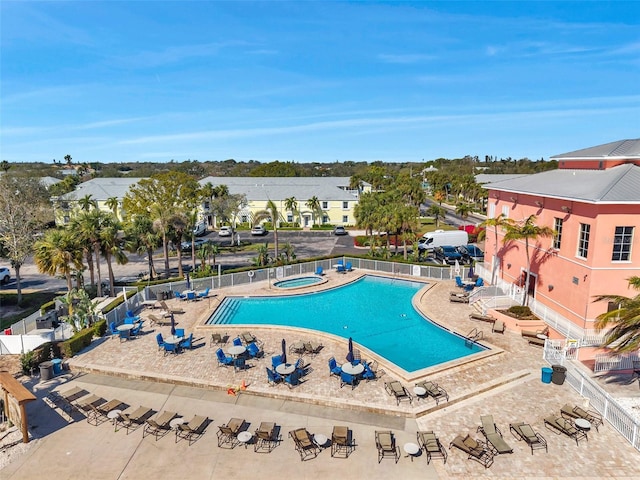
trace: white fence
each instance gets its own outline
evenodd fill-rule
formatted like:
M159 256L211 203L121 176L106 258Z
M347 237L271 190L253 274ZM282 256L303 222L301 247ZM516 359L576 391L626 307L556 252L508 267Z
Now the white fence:
M627 355L617 355L599 354L595 356L595 361L594 372L598 373L606 371L627 370L633 370L636 365L640 364L640 358L637 354Z

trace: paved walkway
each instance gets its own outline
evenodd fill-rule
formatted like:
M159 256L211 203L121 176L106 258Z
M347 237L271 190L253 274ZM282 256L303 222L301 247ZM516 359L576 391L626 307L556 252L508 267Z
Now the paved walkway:
M640 455L608 424L588 434L588 442L576 442L544 428L543 420L566 403L586 403L567 385L543 384L540 380L541 348L529 345L518 333L492 334L489 325L468 320L469 306L447 301L454 282L433 283L417 299L418 308L443 325L464 334L476 327L484 330L486 340L498 353L479 360L424 372L425 376L443 386L450 395L449 402L436 406L432 400L417 400L399 405L385 392L384 381L399 379L410 391L416 380L378 359L386 374L377 382L362 382L356 389L340 388L337 379L328 377L327 358L343 358L347 351L346 340L296 329L216 327L203 325L219 299L184 304L185 314L177 315L178 327L194 333L197 349L166 357L157 349L155 334L159 331L168 336L169 327L148 328L141 338L122 343L117 339L103 339L70 361L72 373L34 386L40 396L53 388L63 390L75 383L105 398L118 398L134 408L141 404L158 410L171 409L186 417L196 414L205 415L214 420L202 438L191 446L166 437L156 442L152 437L142 438L142 431L114 433L110 423L94 427L83 421L67 423L58 411L35 401L29 412L47 412L48 417L32 432L37 439L35 447L3 469L3 479L33 478L43 465L59 478L73 478L78 471L93 478L139 478L151 474L163 478L183 473L186 464L194 478L216 478L248 471L270 479L287 475L297 478L333 478L349 472L356 478L604 478L640 478ZM424 455L414 459L402 457L397 464L386 458L378 465L373 431L386 428L395 431L399 446L414 440L416 430L434 430L447 447L457 434L482 435L475 432L484 414L491 414L515 453L498 456L490 470L468 459L460 450L450 450L446 464L437 460L428 465ZM314 369L303 384L291 390L284 386L269 387L264 367L270 364L270 354L279 352L282 337L290 344L298 340L319 340L325 346L316 357L304 356ZM261 455L237 446L234 450L219 449L216 442L217 425L225 423L232 417L243 417L255 429L261 421L275 421L282 429L282 442L272 453ZM348 460L331 459L328 451L323 451L317 459L301 462L286 432L303 425L313 432L330 436L332 427L339 424L350 425L358 446ZM209 340L212 330L228 334L231 338L248 329L264 343L266 358L254 362L254 367L241 373L218 367ZM509 422L527 421L547 439L549 450L532 452L509 434ZM267 285L256 284L234 289L233 294L271 294ZM358 274L339 275L329 271L329 286L353 279ZM226 394L228 389L240 387L243 382L249 387L235 396ZM362 349L363 358L377 358L373 353ZM56 420L50 428L52 414Z

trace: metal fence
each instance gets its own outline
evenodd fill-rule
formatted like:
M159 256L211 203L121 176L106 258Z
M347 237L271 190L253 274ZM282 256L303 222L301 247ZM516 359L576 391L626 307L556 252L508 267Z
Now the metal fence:
M619 355L597 354L595 357L595 361L594 372L598 373L606 371L629 370L633 370L635 365L640 364L640 358L637 354L625 355Z

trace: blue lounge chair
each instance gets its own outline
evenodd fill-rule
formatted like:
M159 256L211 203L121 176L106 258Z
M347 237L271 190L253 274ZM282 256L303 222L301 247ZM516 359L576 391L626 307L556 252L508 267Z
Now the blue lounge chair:
M334 375L339 377L341 373L341 368L337 363L334 357L331 357L328 361L328 363L330 375Z
M222 349L220 348L219 347L217 351L216 349L216 357L218 362L218 366L222 365L223 366L228 366L233 365L233 358L230 356L225 355Z
M278 373L276 371L272 370L267 367L264 368L266 368L268 380L269 384L273 385L283 381L283 377Z
M256 358L259 357L263 355L263 353L255 343L256 342L251 342L251 343L247 345L247 351L252 358Z
M233 339L233 345L236 346L240 346L242 345L242 341L241 341L240 337L237 337Z
M164 342L163 337L161 333L156 334L156 338L159 350L162 350L164 347Z
M274 369L279 365L283 363L281 355L275 355L277 356L272 356L272 365Z
M322 266L318 266L316 269L315 274L319 276L323 276L324 274L323 268Z
M209 294L210 288L206 288L204 291L197 293L197 298L199 299L203 298L207 298Z
M353 390L355 388L356 382L356 377L353 375L341 371L340 376L340 385L341 389L344 385L351 385Z
M175 344L171 343L166 343L166 341L163 345L164 350L164 354L165 356L169 353L177 354L179 349L179 346Z
M186 339L180 342L179 346L183 349L192 349L193 335L193 333L191 333Z
M464 288L465 286L465 285L462 281L461 277L460 276L456 276L455 278L456 286L461 287L459 288Z

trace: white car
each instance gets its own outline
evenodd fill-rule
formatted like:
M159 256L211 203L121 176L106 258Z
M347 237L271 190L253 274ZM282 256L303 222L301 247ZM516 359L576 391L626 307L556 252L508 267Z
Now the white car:
M228 226L222 226L219 231L218 234L218 236L223 237L228 237L232 236L233 232L233 231L232 227Z
M0 267L0 283L5 284L9 282L11 277L9 268L7 267Z
M251 235L256 236L263 236L268 234L268 230L267 230L261 225L255 225L251 230Z

